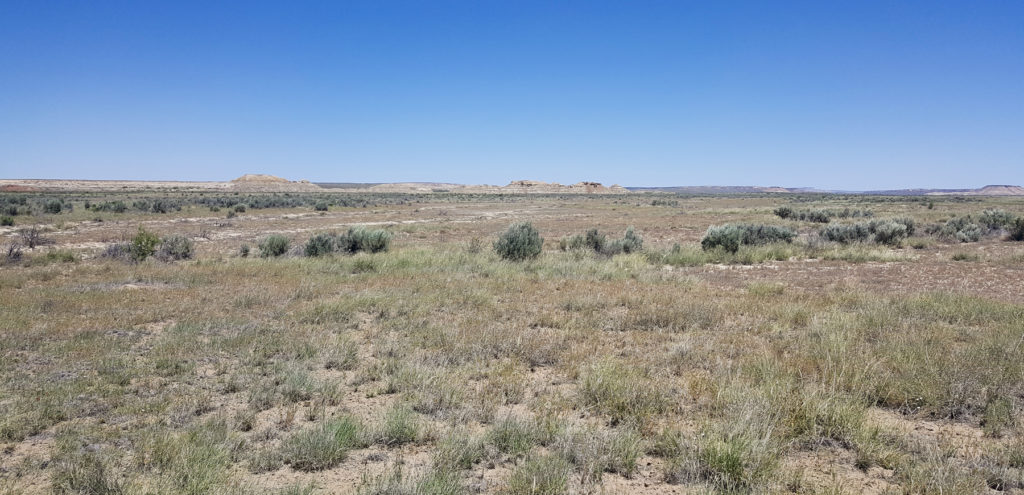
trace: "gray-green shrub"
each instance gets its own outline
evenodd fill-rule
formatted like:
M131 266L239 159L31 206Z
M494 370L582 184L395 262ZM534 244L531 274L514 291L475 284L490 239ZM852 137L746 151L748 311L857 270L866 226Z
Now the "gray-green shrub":
M194 248L192 240L185 236L179 234L175 234L162 239L158 250L155 255L157 259L164 261L190 259L193 255Z
M538 232L529 222L515 223L505 231L494 244L494 249L501 258L513 261L520 261L535 258L542 252L543 241Z
M130 242L130 251L132 258L136 261L142 261L155 253L156 247L160 241L159 237L141 227L140 226L137 232Z
M1014 221L1014 216L1002 209L985 209L979 217L978 222L981 226L985 227L990 230L999 230L1010 226Z
M333 235L326 233L320 233L310 238L305 245L304 252L305 256L310 257L315 257L327 255L333 253L335 249L335 238Z
M361 228L350 228L346 234L339 235L336 241L337 250L350 253L363 252L375 253L387 251L389 249L392 236L389 231L381 229L372 230Z
M791 242L797 234L790 229L770 225L756 224L728 224L726 225L709 227L701 242L702 249L707 251L712 249L721 248L729 252L736 253L741 245L761 245L779 242Z
M290 242L289 238L285 236L275 234L264 238L259 244L260 255L263 257L276 257L285 254L289 248Z
M1017 217L1014 221L1009 228L1009 239L1015 241L1024 241L1024 217Z

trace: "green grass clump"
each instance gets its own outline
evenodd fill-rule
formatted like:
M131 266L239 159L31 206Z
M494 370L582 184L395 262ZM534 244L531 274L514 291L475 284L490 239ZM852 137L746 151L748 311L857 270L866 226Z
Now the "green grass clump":
M572 468L571 464L563 457L559 455L542 455L529 458L520 465L516 469L509 477L504 488L501 493L505 495L559 495L568 493L568 483Z
M52 478L52 489L55 494L117 495L126 493L125 486L110 473L107 467L97 454L90 453L81 453L58 460L55 473Z
M402 405L396 405L385 412L383 420L377 427L374 433L374 442L391 447L415 442L420 439L421 426L414 411L409 407Z
M259 244L259 248L261 257L277 257L286 253L290 244L290 239L285 236L276 234L265 237Z
M500 420L487 432L485 441L496 448L500 452L513 457L518 457L527 453L538 442L534 431L534 426L528 421L519 419L509 416Z
M297 470L309 472L327 469L335 466L345 458L349 450L365 445L364 438L364 429L361 423L355 418L351 416L343 416L325 421L311 428L299 432L286 439L282 446L282 452L283 460Z
M602 360L584 368L580 380L580 394L583 404L609 416L613 424L624 423L644 425L652 416L668 411L669 401L665 391L647 376L636 369L613 360Z
M976 262L980 260L980 256L976 253L960 252L955 252L951 257L952 260L955 261Z
M521 261L536 258L542 251L543 241L538 232L528 221L512 225L499 238L494 244L494 249L501 258L512 261Z

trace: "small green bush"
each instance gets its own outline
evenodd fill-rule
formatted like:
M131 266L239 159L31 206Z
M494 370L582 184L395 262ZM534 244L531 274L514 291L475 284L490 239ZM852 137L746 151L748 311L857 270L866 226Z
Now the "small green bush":
M528 221L512 225L499 238L494 244L494 248L500 257L507 260L518 261L536 258L542 251L543 241L538 232Z
M874 239L876 243L894 246L899 244L902 240L908 236L907 228L904 224L893 221L883 221L872 225L874 233Z
M158 236L140 227L137 233L132 239L130 243L130 253L133 260L137 261L141 261L153 255L160 240Z
M175 234L164 238L161 242L159 250L156 253L156 257L162 261L166 261L190 259L193 255L194 248L193 241L187 237L179 234Z
M248 244L244 244L240 246L239 255L242 257L247 257L250 253L251 248Z
M236 213L242 213L246 212L246 206L242 204L239 204L234 207L233 212Z
M1009 227L1009 239L1015 241L1024 241L1024 217L1019 217L1014 220L1013 224Z
M559 240L559 248L564 251L583 249L590 250L600 254L611 256L618 254L640 252L643 245L642 237L637 234L632 227L628 227L623 239L608 241L605 235L600 233L597 228L588 230L584 235L577 235Z
M60 200L55 199L45 202L44 209L45 213L52 214L58 214L62 212L63 206Z
M944 237L949 237L963 243L974 242L978 242L981 238L983 234L983 227L974 221L970 215L963 217L958 217L948 220L944 225L940 227L938 233Z
M4 217L0 217L0 226L13 226L15 225L14 218L10 216L2 216Z
M275 257L280 256L286 253L290 245L290 241L286 236L274 234L267 237L262 240L259 245L260 253L261 257Z
M310 238L305 245L304 252L305 256L310 257L315 257L324 256L333 253L335 249L335 237L330 234L324 233L320 233Z
M731 253L736 253L741 245L763 245L771 243L784 242L789 243L795 238L796 233L788 228L759 224L728 224L726 225L709 227L701 243L702 250L708 251L719 248Z
M1010 226L1014 221L1014 216L1002 209L985 209L979 217L978 222L980 225L990 230L999 230Z
M871 233L869 226L863 223L855 224L833 224L827 226L818 234L823 238L829 241L846 244L865 241L870 237Z
M314 210L317 211L325 212L329 210L329 205L325 202L319 202L314 205Z
M339 236L338 244L339 248L351 253L362 251L371 253L384 252L388 250L392 236L390 232L382 229L372 230L360 228L352 228L343 236Z

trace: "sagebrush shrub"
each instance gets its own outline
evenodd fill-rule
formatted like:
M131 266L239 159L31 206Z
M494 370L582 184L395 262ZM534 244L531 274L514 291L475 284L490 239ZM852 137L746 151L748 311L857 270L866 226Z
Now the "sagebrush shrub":
M501 258L514 261L520 261L535 258L542 252L543 241L538 232L528 221L511 225L499 238L494 244L494 249Z
M156 248L160 241L159 237L155 234L148 231L141 227L139 227L138 231L130 242L130 251L132 259L136 261L142 261L155 253Z
M163 261L190 259L193 254L194 246L192 240L185 236L179 234L175 234L164 238L161 242L159 249L156 253L156 257Z
M721 248L728 252L736 253L741 245L761 245L779 242L792 242L796 235L794 231L786 228L769 225L757 224L729 224L709 227L701 241L702 250Z
M14 218L10 216L2 216L4 217L0 217L0 226L13 226L14 224Z
M329 205L325 202L319 202L314 206L314 210L317 211L325 212L329 210Z
M1010 226L1009 231L1009 239L1015 241L1024 241L1024 217L1017 217L1014 221Z
M335 237L330 234L324 233L320 233L310 238L307 242L304 249L305 256L310 257L315 257L327 255L333 253L335 249Z
M265 238L260 242L259 247L261 257L275 257L280 256L286 253L290 245L290 241L286 236L274 234Z
M829 241L847 244L854 242L866 241L870 237L871 233L869 226L863 223L855 224L832 224L825 227L819 234L823 238Z
M356 252L360 251L372 253L387 251L389 248L392 235L389 231L381 229L371 230L360 228L349 229L346 235L350 252Z
M898 245L902 239L907 238L907 228L904 224L893 221L884 221L873 225L874 235L874 239L876 243L890 245Z
M985 209L979 217L978 222L981 226L985 227L990 230L998 230L1010 226L1014 221L1014 216L1002 209Z
M972 217L970 215L963 217L957 217L949 220L939 229L939 234L945 237L950 237L963 243L972 242L978 242L981 238L983 234L983 230L982 226L975 222Z

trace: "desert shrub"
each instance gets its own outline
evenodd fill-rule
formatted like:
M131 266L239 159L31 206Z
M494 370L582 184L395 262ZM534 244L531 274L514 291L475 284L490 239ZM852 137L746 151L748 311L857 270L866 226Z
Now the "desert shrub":
M237 204L239 205L235 205L232 211L232 212L237 213L242 213L246 212L246 206L242 204Z
M874 233L874 239L876 243L890 245L898 245L902 239L908 237L907 228L904 224L893 221L882 221L877 223L872 223L872 229Z
M899 217L889 220L902 225L905 227L907 236L912 236L916 231L916 224L915 220L909 217Z
M942 236L951 238L963 243L972 242L978 242L981 238L984 232L982 226L975 222L970 215L963 217L957 217L949 220L938 230L938 234Z
M31 227L19 229L18 234L22 241L21 244L33 250L36 246L50 244L54 241L44 235L43 229L36 225L31 226Z
M58 214L62 212L63 206L60 200L53 200L47 201L44 205L44 212L50 214Z
M290 241L286 236L274 234L265 238L260 242L259 247L261 257L275 257L280 256L286 253L290 245Z
M982 226L990 230L998 230L1010 226L1014 221L1014 216L1002 209L987 209L982 212L978 219L978 223Z
M915 223L913 219L906 217L848 224L836 224L828 225L819 232L820 237L829 241L845 244L856 242L865 242L871 239L880 244L895 245L915 232Z
M120 259L126 260L131 258L131 244L126 242L116 243L108 244L100 255L101 258Z
M775 226L759 224L729 224L709 227L701 243L702 249L706 251L721 248L728 252L736 253L741 245L761 245L779 242L791 242L796 235L794 231L789 229Z
M319 202L314 205L314 210L317 211L325 212L329 210L329 205L325 202Z
M722 226L713 226L709 227L701 241L701 248L706 251L719 248L731 253L737 252L742 243L743 235L742 226L732 225L726 225Z
M511 225L499 238L494 244L494 248L500 257L507 260L518 261L535 258L542 252L543 241L538 232L528 221Z
M635 233L634 228L630 227L626 231L623 239L608 241L606 235L600 233L597 228L588 230L584 235L577 235L559 241L559 248L564 251L581 249L593 251L597 253L612 256L617 254L638 252L642 250L643 242L642 237Z
M321 233L310 238L305 245L304 252L305 256L310 257L317 257L327 255L335 251L335 238L331 234Z
M11 216L4 216L0 217L0 226L14 226L15 222L14 223L14 218Z
M131 257L134 261L142 261L155 253L156 248L160 241L159 236L140 227L137 232L131 240L129 244L129 249Z
M344 246L347 251L353 253L361 251L371 253L384 252L388 250L392 236L389 231L381 229L372 230L360 228L353 228L348 231L343 240L339 237L338 246Z
M2 260L4 264L9 264L18 262L22 259L23 253L21 245L15 242L11 242L13 243L8 244L3 251L4 258Z
M239 251L239 255L242 257L247 257L250 253L251 249L249 245L247 244L243 244L242 246L241 244Z
M193 241L185 235L175 234L170 236L163 238L156 254L157 259L164 261L168 261L190 259L193 255L194 248Z
M1017 217L1014 221L1009 228L1009 239L1015 241L1024 241L1024 217Z
M774 210L773 213L780 218L784 219L788 219L794 216L795 212L792 208L788 207L779 207Z

